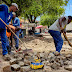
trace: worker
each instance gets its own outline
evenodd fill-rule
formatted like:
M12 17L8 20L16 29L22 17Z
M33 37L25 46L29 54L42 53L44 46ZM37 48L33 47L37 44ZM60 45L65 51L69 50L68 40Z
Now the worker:
M11 34L11 33L7 27L6 30L6 46L9 54L11 52L11 48L8 38L10 38Z
M10 22L13 15L12 12L14 12L18 10L18 5L15 3L11 3L13 4L9 7L9 11L8 8L8 6L4 4L1 4L0 7L0 17L8 26L9 28L9 22ZM0 34L2 43L3 55L5 57L9 56L8 55L8 53L6 45L6 27L2 21L0 19Z
M58 19L49 27L49 31L48 31L53 38L54 39L54 43L56 48L56 51L60 53L61 49L62 49L63 41L62 36L61 38L61 33L64 33L62 32L66 33L66 25L70 23L72 20L72 16L64 16L66 17L62 17Z
M14 12L13 11L13 16L12 21L13 27L14 25L17 29L20 28L20 21L18 17L16 17L16 13ZM16 49L20 48L19 47L19 40L15 35L13 36L16 44L15 45ZM19 32L19 30L14 33L19 37L20 30Z
M8 30L10 29L6 27L6 46L9 54L14 54L11 52L11 48L12 44L11 46L12 38L12 34L10 30ZM9 25L13 32L14 30L15 32L15 28L16 27L12 26L11 21ZM10 42L9 43L9 41L10 41Z

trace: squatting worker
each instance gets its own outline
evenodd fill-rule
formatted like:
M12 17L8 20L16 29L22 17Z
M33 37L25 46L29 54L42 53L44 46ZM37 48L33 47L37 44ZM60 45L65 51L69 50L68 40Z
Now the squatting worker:
M56 51L60 52L63 44L63 40L61 36L61 33L65 32L66 34L66 25L70 23L72 20L72 16L64 16L66 17L62 17L56 20L49 28L49 32L52 37L53 37L55 46L56 47Z
M9 21L10 22L13 15L12 16L12 12L14 12L18 10L18 5L16 3L12 3L12 4L9 8L8 10L8 6L4 4L1 4L0 7L0 18L8 25L9 25ZM2 43L3 55L5 57L9 56L8 55L8 52L6 46L6 27L2 21L0 19L0 34Z

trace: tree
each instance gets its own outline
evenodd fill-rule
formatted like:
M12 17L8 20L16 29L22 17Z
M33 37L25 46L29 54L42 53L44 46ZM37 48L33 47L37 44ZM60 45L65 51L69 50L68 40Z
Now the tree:
M18 16L22 16L23 17L24 16L24 18L27 18L29 20L30 23L35 23L35 21L37 17L43 15L43 14L48 14L48 15L52 13L53 16L54 14L58 15L59 13L61 14L60 12L62 12L63 13L64 11L63 12L60 9L61 9L61 7L59 7L64 5L69 1L66 0L66 1L65 0L1 0L4 2L9 6L11 5L11 3L17 3L19 7L19 11L17 13ZM63 9L63 8L62 8ZM58 9L59 9L59 10ZM60 10L60 11L59 10ZM53 11L53 12L52 12ZM59 11L59 12L58 12Z
M54 23L55 20L61 16L64 12L65 11L63 7L65 4L66 6L69 0L53 0L49 3L48 7L49 5L48 9L44 9L47 10L41 17L40 24L44 25L48 25L49 26ZM48 1L49 1L50 0L48 0ZM45 8L45 7L44 6L44 8Z

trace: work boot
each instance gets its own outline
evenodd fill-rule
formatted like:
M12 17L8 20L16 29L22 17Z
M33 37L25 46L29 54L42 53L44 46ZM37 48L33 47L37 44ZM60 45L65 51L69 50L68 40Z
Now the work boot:
M3 56L3 59L6 61L10 61L11 59L9 54L7 54Z
M18 47L15 48L18 50Z
M7 53L12 56L14 56L14 53L12 52Z
M56 51L54 53L55 56L59 56L60 54L60 52Z

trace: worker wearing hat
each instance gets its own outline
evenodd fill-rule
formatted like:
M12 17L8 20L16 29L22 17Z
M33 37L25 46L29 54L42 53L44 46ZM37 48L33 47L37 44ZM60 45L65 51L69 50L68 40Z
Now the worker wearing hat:
M66 16L62 17L58 19L49 27L49 31L48 31L53 38L54 40L55 48L56 46L56 51L60 53L61 49L62 49L63 41L61 34L61 33L65 32L63 33L66 33L66 25L68 25L72 20L72 16Z
M18 17L16 17L16 13L14 12L13 11L13 15L12 22L13 26L17 28L17 29L20 28L20 21ZM20 48L19 47L19 39L15 36L13 36L16 44L15 45L16 49ZM14 33L19 37L20 30L19 30Z
M1 4L0 7L0 17L8 26L9 24L9 23L11 20L13 15L12 12L14 12L18 10L18 5L16 3L12 3L12 4L9 8L8 10L8 6L4 4ZM0 19L0 34L2 43L3 55L4 56L6 56L8 53L6 45L6 27L2 21Z

